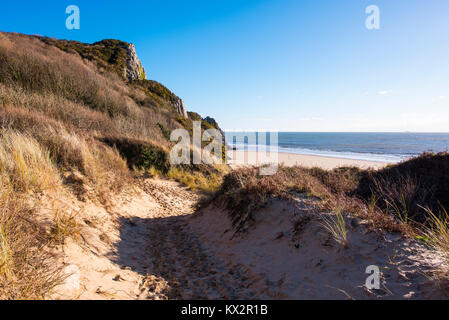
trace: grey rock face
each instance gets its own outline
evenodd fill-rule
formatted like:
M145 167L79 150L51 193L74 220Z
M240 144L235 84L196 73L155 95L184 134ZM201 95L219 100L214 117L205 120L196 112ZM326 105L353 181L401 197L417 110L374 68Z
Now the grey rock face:
M141 63L137 56L134 45L133 44L129 44L127 48L127 59L126 63L125 76L129 81L138 80L142 80L146 79L146 74L144 68L143 68Z
M187 109L186 111L185 105L182 99L178 98L177 99L173 101L173 106L177 113L183 116L184 118L188 118Z
M125 73L125 77L130 81L139 80L146 80L146 74L144 69L140 61L137 56L135 48L133 44L129 44L127 48L127 56ZM176 112L185 118L188 118L187 110L183 101L179 98L175 96L170 99L170 103L171 103Z

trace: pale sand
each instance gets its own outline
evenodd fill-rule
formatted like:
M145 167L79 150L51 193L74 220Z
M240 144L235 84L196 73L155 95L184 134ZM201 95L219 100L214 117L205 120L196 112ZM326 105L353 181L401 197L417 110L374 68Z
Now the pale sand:
M345 250L342 245L336 242L323 225L323 218L334 219L332 213L318 212L314 200L299 196L295 201L274 200L254 214L246 232L236 233L227 212L211 206L193 217L190 222L190 232L196 235L204 248L203 252L217 261L222 261L225 269L233 270L233 274L241 279L240 286L234 287L236 297L240 299L354 299L358 300L371 299L448 299L447 293L436 279L440 268L444 263L444 257L415 240L407 238L395 233L369 231L369 222L350 216L345 217L349 242L349 247ZM379 289L369 290L365 285L369 275L365 272L369 266L376 266L381 273L380 278Z
M309 155L305 155L288 153L278 153L278 163L287 166L293 166L297 165L307 167L319 167L325 169L332 169L347 166L353 166L365 169L371 168L374 169L382 169L390 163L370 161L349 159L329 157ZM259 165L273 162L271 161L273 160L267 161L254 160L256 159L257 152L253 151L228 151L228 158L233 159L245 159L242 165ZM231 167L235 167L242 166L232 164Z
M54 298L75 299L345 299L426 299L431 298L444 299L448 296L437 287L438 282L430 279L443 263L444 258L413 239L404 238L397 234L371 232L364 221L354 218L346 217L350 246L345 251L324 229L313 199L299 198L292 201L275 200L256 213L247 233L236 234L226 211L213 206L197 211L198 194L175 182L149 178L140 184L137 190L110 199L108 207L75 199L64 199L79 220L80 239L66 241L63 260L68 277L55 293ZM365 271L368 265L377 265L382 273L380 290L368 290L364 286L367 275Z

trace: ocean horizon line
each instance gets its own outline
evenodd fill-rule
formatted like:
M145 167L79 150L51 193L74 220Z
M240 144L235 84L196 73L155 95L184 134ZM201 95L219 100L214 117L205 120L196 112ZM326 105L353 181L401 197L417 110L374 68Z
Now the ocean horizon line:
M449 134L449 131L445 132L439 131L431 132L433 131L285 131L268 129L264 129L252 130L254 129L246 130L228 130L224 129L223 131L226 135L226 133L260 133L267 132L290 133L337 133L339 134L346 133L367 134L365 133L376 134Z
M238 150L249 150L247 151L265 150L270 147L273 152L275 147L277 152L284 153L298 154L361 160L397 163L426 152L447 152L449 149L449 133L357 133L349 132L345 133L315 132L280 132L274 137L275 141L272 141L273 136L266 140L262 137L264 141L260 141L260 135L254 134L254 132L225 132L226 143L230 146L234 147ZM253 137L245 138L249 133Z

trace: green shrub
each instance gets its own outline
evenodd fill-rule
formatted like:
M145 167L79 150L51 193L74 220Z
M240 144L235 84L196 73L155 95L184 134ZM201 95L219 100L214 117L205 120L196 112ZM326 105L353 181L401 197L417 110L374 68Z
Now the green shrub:
M170 140L171 134L169 130L162 124L161 123L157 123L157 125L160 129L164 137L168 140Z
M179 98L167 88L163 85L156 81L152 80L148 80L144 79L146 80L135 81L135 83L148 92L150 92L165 100L169 102L174 102L174 101Z
M114 146L127 161L130 168L147 169L153 167L165 175L170 169L171 165L170 165L168 153L163 149L146 142L134 139L122 138L104 138L100 140L113 148Z
M77 41L59 40L45 37L41 37L40 40L49 45L52 45L64 51L69 53L74 51L79 54L82 58L96 62L101 67L109 71L115 72L117 74L121 77L123 77L126 66L127 50L128 43L117 40L107 39L91 44L82 43Z
M396 215L399 208L406 213L411 220L421 223L426 223L429 219L428 210L424 210L423 207L432 211L437 212L444 208L449 208L449 153L444 152L439 154L426 153L398 164L389 166L381 170L365 173L359 183L353 194L367 201L374 196L383 200L376 204L384 210Z
M193 112L188 112L188 117L193 121L201 121L202 119L201 115L197 114L199 113Z

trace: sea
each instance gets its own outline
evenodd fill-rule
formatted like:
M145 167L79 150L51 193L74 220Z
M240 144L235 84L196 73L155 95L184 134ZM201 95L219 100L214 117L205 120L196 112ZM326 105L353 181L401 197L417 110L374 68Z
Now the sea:
M227 146L239 150L259 151L266 150L267 146L271 146L271 150L279 152L310 155L352 159L394 163L400 162L425 152L443 152L449 150L449 133L336 133L324 132L320 133L302 132L278 132L277 144L270 142L270 136L275 138L275 135L268 133L257 136L267 138L248 139L242 139L242 135L247 135L251 136L251 133L233 132L226 132L225 135Z

